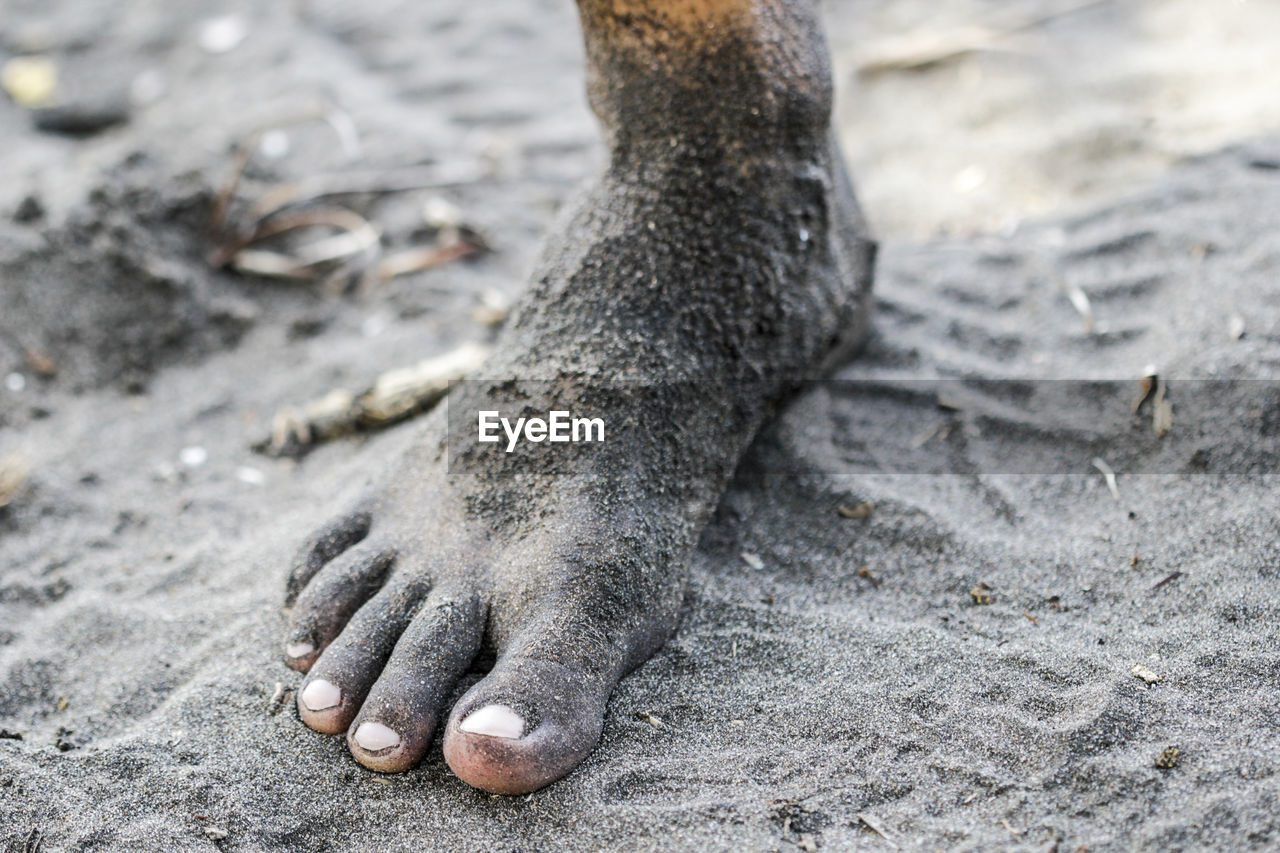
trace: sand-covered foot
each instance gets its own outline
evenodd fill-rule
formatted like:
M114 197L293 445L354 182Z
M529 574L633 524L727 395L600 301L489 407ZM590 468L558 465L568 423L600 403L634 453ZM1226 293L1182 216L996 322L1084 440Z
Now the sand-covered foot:
M522 794L569 773L595 746L614 685L662 644L676 625L690 551L749 441L788 389L858 342L865 332L873 251L828 128L830 74L813 7L805 2L582 0L592 103L605 128L610 166L561 217L525 298L480 380L462 384L426 422L413 450L398 460L357 508L328 524L304 549L289 582L290 623L283 647L290 666L307 673L297 697L300 716L316 732L344 733L356 761L379 771L403 771L422 759L443 719L444 758L463 781L488 791ZM553 410L600 423L600 440L541 442L526 429L521 440L480 441L481 411L507 418L548 417ZM455 687L483 649L497 662L450 708Z

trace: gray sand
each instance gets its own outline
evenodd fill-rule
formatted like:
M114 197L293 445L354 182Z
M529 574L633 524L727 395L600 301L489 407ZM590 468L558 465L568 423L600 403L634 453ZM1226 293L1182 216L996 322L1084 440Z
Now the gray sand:
M880 269L878 330L866 354L839 371L848 382L810 388L754 446L695 556L686 614L677 636L614 695L600 747L574 775L528 798L491 798L456 781L435 749L417 770L391 778L358 767L341 741L307 731L277 694L300 681L278 658L282 582L295 544L350 499L411 435L413 426L324 446L297 464L250 451L274 410L485 335L470 314L486 290L512 295L554 204L598 155L582 100L576 29L564 0L524 0L486 11L481 3L372 1L260 12L251 38L226 57L201 54L192 33L213 4L51 4L0 15L0 59L41 38L73 68L163 67L170 90L120 128L84 141L37 134L19 109L0 103L0 210L8 216L33 191L47 211L43 220L0 223L0 375L23 374L23 391L0 390L0 457L20 451L32 466L28 485L0 515L0 842L3 849L469 850L850 849L901 849L1245 849L1280 845L1280 551L1276 493L1280 404L1272 383L1246 387L1224 426L1177 419L1163 440L1136 417L1116 454L1118 501L1091 462L1097 450L1068 419L1031 417L1019 382L987 385L980 410L945 411L913 384L917 378L1117 378L1133 385L1149 363L1171 378L1276 378L1280 363L1280 140L1253 141L1157 170L1138 145L1108 194L1071 183L1090 168L1065 159L1057 201L1074 212L922 244L894 238L963 219L963 210L906 193L893 205L868 192L872 220L891 222ZM200 255L208 199L228 166L228 142L327 89L365 132L365 163L398 165L429 160L496 163L496 176L450 193L500 250L477 261L398 281L372 299L348 301L208 271ZM1049 461L1029 475L953 440L981 430ZM866 461L890 446L933 454L955 474L916 476L889 454L871 474ZM422 197L384 202L374 211L402 243ZM893 4L847 3L832 19L884 21ZM1089 292L1096 321L1090 333L1064 296L1064 282ZM59 376L42 381L23 364L26 345L54 357ZM319 153L286 174L335 155L325 134L297 137ZM873 169L876 145L849 140L857 168ZM997 78L1006 55L963 59ZM836 506L874 503L869 518L843 519ZM1106 8L1067 29L1115 25ZM208 462L184 467L181 449L204 447ZM910 123L900 117L873 143L885 146ZM1138 663L1163 679L1149 686L1130 671ZM1155 766L1170 746L1179 750L1176 767Z

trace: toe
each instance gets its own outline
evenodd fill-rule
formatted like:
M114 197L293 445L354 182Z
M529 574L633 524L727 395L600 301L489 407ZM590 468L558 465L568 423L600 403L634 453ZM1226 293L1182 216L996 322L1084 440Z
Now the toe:
M563 655L548 648L546 642L538 644L536 657L530 647L505 654L487 677L475 685L454 707L445 731L444 754L449 765L464 782L492 793L519 794L534 791L562 777L579 764L594 747L601 732L606 702L622 670L622 655L596 644L587 656L568 649Z
M433 593L413 618L351 726L347 742L355 759L369 768L385 772L398 772L414 766L426 753L446 698L474 658L484 630L484 609L476 598Z
M298 693L297 703L300 717L311 728L326 734L338 734L347 729L402 634L426 595L426 588L416 584L393 583L384 588L357 611L339 635L314 662Z
M358 511L337 518L313 534L299 551L286 585L285 606L293 604L298 595L311 579L328 563L343 552L366 537L371 525L371 516L366 512Z
M393 551L362 545L346 552L318 572L302 592L292 610L284 644L286 663L293 668L304 672L308 671L319 655L338 634L357 610L378 591L394 558Z

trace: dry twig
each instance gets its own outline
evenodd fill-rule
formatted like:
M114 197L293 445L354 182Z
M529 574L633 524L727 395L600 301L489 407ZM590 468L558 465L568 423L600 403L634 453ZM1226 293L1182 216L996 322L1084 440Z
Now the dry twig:
M459 380L480 366L488 353L487 347L470 342L450 352L410 367L390 371L379 376L372 387L358 394L342 389L337 389L300 407L283 409L274 416L270 437L254 445L257 449L272 455L299 455L315 444L361 431L381 429L430 408L444 396L451 382Z

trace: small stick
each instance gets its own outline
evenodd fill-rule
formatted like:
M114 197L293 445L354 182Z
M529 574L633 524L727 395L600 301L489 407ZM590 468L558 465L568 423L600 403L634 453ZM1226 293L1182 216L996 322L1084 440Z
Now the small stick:
M899 849L898 844L887 834L878 820L865 813L858 813L857 818L883 839L888 844L895 850Z
M452 351L410 367L389 371L379 376L372 387L359 394L339 388L298 408L281 409L273 418L270 437L254 445L256 449L276 456L299 452L317 443L357 432L380 429L430 408L444 396L451 382L459 380L480 366L489 353L487 347L469 342Z

